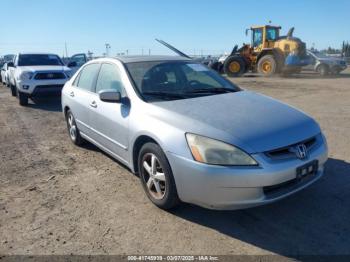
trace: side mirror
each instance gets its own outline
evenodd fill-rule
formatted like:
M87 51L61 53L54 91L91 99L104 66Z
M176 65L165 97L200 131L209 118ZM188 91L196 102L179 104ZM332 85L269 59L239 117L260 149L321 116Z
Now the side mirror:
M120 103L121 101L121 93L117 91L113 90L103 90L99 92L99 97L101 101L112 103Z
M8 62L7 67L14 67L14 63L12 62Z
M73 61L71 62L69 62L67 66L70 67L76 67L77 66L77 62Z

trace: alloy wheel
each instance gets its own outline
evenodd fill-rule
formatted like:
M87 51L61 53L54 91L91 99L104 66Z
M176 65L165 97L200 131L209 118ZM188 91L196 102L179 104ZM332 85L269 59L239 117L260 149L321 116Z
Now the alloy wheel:
M142 167L143 169L141 173L146 186L146 188L148 192L153 198L158 200L163 199L166 192L166 177L164 173L163 168L159 160L155 154L151 153L146 153L148 154L145 154L142 160Z
M75 141L77 137L77 129L75 121L73 115L70 113L68 116L68 120L67 118L68 124L68 128L70 136L73 141Z

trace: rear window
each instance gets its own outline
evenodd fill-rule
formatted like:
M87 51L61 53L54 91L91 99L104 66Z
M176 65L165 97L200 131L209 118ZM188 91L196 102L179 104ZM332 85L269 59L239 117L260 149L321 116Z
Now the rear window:
M44 54L21 54L23 55L19 55L18 62L18 66L29 66L54 65L52 66L59 65L63 65L62 61L61 60L58 55Z

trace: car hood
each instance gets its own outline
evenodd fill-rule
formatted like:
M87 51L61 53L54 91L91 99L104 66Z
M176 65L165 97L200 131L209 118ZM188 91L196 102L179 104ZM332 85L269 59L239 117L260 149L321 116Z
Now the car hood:
M227 142L239 147L250 153L264 152L300 142L320 133L320 129L317 123L311 118L304 113L292 107L271 98L248 91L241 91L239 92L222 94L189 99L159 102L152 103L157 110L154 111L158 118L169 123L177 128L181 128L185 132L190 132L213 138Z
M70 71L71 69L65 66L20 66L21 71L28 71L32 72L41 71L61 71L59 72L66 71Z
M344 59L331 57L329 58L318 58L319 61L327 63L330 63L339 62L337 63L345 61Z

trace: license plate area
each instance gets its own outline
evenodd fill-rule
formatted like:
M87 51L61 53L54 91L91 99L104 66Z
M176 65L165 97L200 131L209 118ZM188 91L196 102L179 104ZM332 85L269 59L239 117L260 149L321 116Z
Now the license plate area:
M318 160L315 160L297 168L296 173L296 178L298 179L302 179L306 177L312 176L316 174L318 170Z

